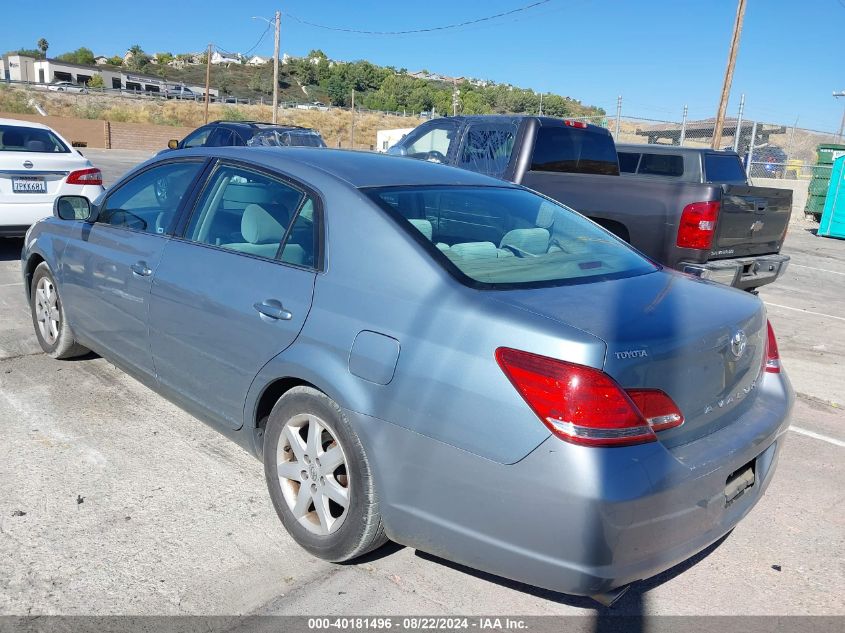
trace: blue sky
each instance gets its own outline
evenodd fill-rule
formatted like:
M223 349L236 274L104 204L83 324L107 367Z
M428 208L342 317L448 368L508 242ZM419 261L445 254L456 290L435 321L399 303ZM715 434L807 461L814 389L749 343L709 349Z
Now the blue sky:
M476 77L567 95L615 112L616 95L624 96L623 114L679 121L684 104L688 104L692 119L715 115L737 0L554 0L540 7L507 18L447 32L399 36L370 36L338 33L305 26L284 14L323 24L370 30L402 30L456 23L528 4L530 0L379 2L372 0L242 0L224 3L205 0L147 0L132 3L86 0L80 13L79 4L60 0L41 0L38 20L33 20L28 2L16 2L4 7L0 33L2 50L32 46L43 35L50 43L50 56L86 45L98 54L115 55L137 42L147 51L201 51L210 41L227 50L244 51L254 44L267 25L250 16L271 16L277 8L283 11L281 51L300 56L312 48L321 48L331 57L344 60L366 59L380 64ZM749 0L728 114L735 114L740 93L746 93L747 116L775 122L834 131L838 128L845 101L832 98L832 90L845 90L845 78L839 56L845 22L845 3L838 0ZM272 32L256 50L256 54L272 55Z

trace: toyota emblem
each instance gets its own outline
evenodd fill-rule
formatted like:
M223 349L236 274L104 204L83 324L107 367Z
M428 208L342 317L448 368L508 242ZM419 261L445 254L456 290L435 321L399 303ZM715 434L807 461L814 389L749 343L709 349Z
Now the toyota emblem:
M739 330L731 337L731 350L734 356L738 359L743 355L747 346L747 336L743 330Z

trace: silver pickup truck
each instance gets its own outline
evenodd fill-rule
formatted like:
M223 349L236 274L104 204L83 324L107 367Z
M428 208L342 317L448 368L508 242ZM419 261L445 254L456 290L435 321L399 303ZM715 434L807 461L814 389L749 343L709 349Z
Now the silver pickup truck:
M615 144L607 129L579 122L536 116L481 115L436 118L420 125L390 149L389 153L457 166L524 185L572 207L625 240L656 261L670 267L745 290L753 290L774 281L785 270L789 257L779 254L791 215L792 191L750 185L737 153L668 146Z

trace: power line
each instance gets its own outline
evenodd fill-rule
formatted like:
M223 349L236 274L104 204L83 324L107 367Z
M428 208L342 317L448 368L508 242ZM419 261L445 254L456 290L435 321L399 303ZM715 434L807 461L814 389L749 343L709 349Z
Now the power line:
M268 21L268 25L254 45L245 52L241 54L246 57L256 49L263 41L270 29L273 23ZM222 53L229 55L235 55L236 53L223 48L215 44L215 49Z
M332 26L320 24L301 19L291 14L286 14L288 17L301 24L313 27L332 31L359 34L374 35L403 35L441 31L454 29L492 20L526 11L553 1L551 0L540 0L530 4L507 11L459 23L426 28L395 31L381 31L363 30Z

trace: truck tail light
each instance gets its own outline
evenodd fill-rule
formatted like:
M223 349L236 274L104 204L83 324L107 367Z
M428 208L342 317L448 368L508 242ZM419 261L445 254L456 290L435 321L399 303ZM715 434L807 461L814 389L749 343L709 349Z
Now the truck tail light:
M769 373L781 373L781 365L778 347L774 332L770 322L767 321L767 340L765 358L765 371Z
M586 129L587 127L587 123L582 121L568 120L564 120L564 125L575 128Z
M68 176L66 182L67 184L82 185L102 185L102 175L100 170L96 168L89 168L71 172Z
M497 348L496 359L502 370L529 406L553 434L570 443L592 446L620 446L656 441L655 432L683 424L683 416L669 396L658 390L633 390L626 392L608 375L596 369L509 348Z
M692 203L684 207L679 225L677 237L677 246L682 248L701 249L711 249L719 212L720 205L718 201Z

